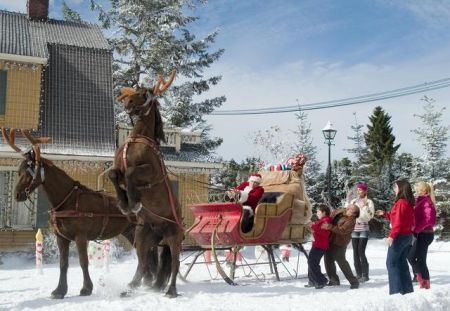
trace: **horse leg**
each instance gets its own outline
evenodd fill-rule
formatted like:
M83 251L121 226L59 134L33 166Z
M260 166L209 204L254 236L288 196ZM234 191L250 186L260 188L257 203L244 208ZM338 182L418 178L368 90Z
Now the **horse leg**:
M141 198L141 193L138 187L141 186L146 186L150 184L153 180L149 180L149 176L153 176L154 170L153 166L149 164L145 164L141 165L128 168L125 173L125 178L127 185L128 204L128 208L135 213L139 212L142 207Z
M67 292L68 287L67 286L67 272L69 264L68 262L69 250L70 241L58 235L56 235L59 252L60 260L60 273L58 285L56 289L51 293L51 298L56 299L63 299Z
M166 287L170 277L172 269L172 258L170 248L166 245L164 245L160 254L158 262L157 278L155 282L154 287L155 289L162 290Z
M112 183L115 189L117 196L118 201L117 205L120 211L124 214L129 214L127 192L123 189L120 186L120 178L122 177L122 173L117 169L112 169L108 172L108 176Z
M148 250L147 263L143 279L145 285L151 288L155 277L157 273L158 261L158 247L154 246L156 247L150 247Z
M79 260L81 268L83 272L83 286L80 292L80 296L87 296L91 295L93 288L93 284L90 277L88 267L89 263L87 250L88 244L88 239L84 236L77 235L75 239L79 256Z
M149 244L148 238L152 235L149 233L150 229L148 224L143 225L139 225L136 227L135 238L135 246L138 259L138 265L134 276L132 280L129 284L129 288L136 288L140 286L142 279L148 270L148 256L150 248L154 246Z
M169 287L165 295L170 298L174 298L178 296L176 287L176 283L177 277L179 270L179 255L181 251L182 247L182 242L184 237L184 233L177 227L176 228L176 232L170 236L165 239L167 243L170 248L172 263L171 268L171 279Z

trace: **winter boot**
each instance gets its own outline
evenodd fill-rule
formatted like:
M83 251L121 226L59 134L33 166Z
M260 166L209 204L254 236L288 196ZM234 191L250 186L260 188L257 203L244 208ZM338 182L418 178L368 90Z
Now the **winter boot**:
M364 262L363 262L361 264L361 277L358 278L359 282L362 283L367 282L369 279L369 264Z
M416 273L415 275L418 283L419 283L421 288L422 288L423 279L421 273Z
M368 281L369 281L369 277L363 274L359 279L358 277L358 281L361 283L364 283Z
M430 289L430 280L423 280L423 282L422 282L420 287L426 289Z

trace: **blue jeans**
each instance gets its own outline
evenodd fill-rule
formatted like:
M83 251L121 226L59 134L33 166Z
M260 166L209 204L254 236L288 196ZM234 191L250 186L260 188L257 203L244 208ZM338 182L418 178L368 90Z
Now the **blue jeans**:
M386 264L388 272L389 284L389 293L390 295L398 293L404 294L408 293L413 292L413 287L410 273L407 260L407 256L411 246L412 240L412 234L399 234L393 241L392 245L388 249Z

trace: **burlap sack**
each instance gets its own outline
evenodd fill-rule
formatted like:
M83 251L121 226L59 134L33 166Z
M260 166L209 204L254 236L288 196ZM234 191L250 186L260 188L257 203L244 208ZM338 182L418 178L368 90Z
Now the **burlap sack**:
M264 188L265 192L285 192L294 195L293 211L291 221L290 219L290 224L305 224L309 222L312 214L311 205L305 190L302 170L297 171L267 171L259 172L262 177L262 181L261 186Z

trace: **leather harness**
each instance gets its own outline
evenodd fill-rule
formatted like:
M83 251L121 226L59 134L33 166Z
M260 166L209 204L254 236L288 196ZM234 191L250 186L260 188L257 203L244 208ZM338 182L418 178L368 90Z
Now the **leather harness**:
M127 217L122 214L112 214L108 212L104 213L100 213L88 212L80 210L79 201L79 197L82 192L80 189L80 183L76 180L71 190L61 202L57 206L50 209L49 214L50 212L51 223L55 229L58 235L70 241L71 239L66 236L62 233L57 221L58 218L92 218L103 217L103 224L100 233L96 239L102 239L102 236L109 222L110 217ZM75 209L65 210L59 210L64 204L73 194L76 196ZM103 206L104 210L108 211L109 202L107 196L101 193L97 193L103 197Z
M122 214L100 213L88 212L80 210L79 202L80 188L80 183L75 180L73 187L61 202L57 206L50 209L49 211L51 224L58 235L70 241L71 239L66 236L62 233L57 221L58 218L81 218L85 217L90 218L99 217L103 217L103 224L100 233L96 239L101 239L104 232L109 222L109 217L127 217ZM36 161L34 169L30 164L27 168L27 172L33 177L30 184L25 191L27 195L36 189L40 184L44 184L45 180L45 173L44 166L42 166ZM76 196L75 209L64 210L60 210L64 203L71 197L74 192ZM109 202L107 196L101 193L97 193L103 197L103 204L104 210L108 211ZM35 168L40 167L38 171Z
M167 175L167 171L160 152L159 145L156 141L148 137L143 135L136 134L128 136L124 143L122 154L122 158L124 170L127 170L128 166L127 153L129 145L133 143L139 143L147 145L154 153L158 157L160 161L160 167L163 174L162 179L154 183L147 185L143 187L138 187L141 189L150 188L154 185L164 182L166 189L168 193L169 200L175 221L156 214L148 209L145 210L154 216L159 218L176 224L184 231L184 227L177 215L176 210L175 198L171 188L169 184L169 179Z

